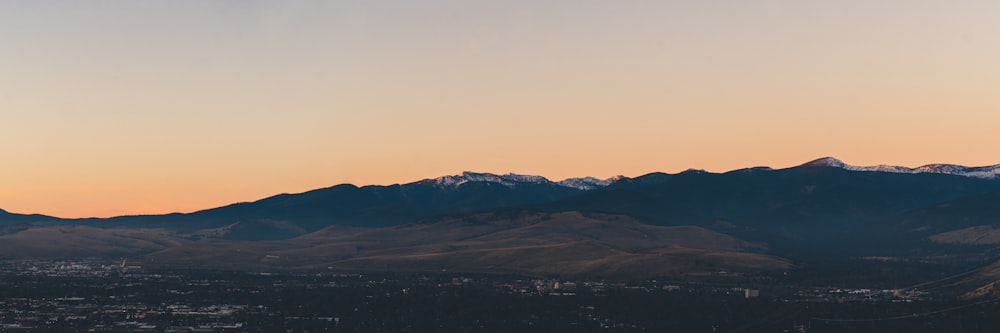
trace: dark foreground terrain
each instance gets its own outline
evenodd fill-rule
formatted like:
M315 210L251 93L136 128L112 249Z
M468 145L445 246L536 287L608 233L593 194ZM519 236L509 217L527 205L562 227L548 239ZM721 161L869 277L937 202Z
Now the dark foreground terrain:
M696 279L622 281L440 273L430 274L347 274L340 272L260 273L213 271L150 271L125 263L96 260L60 261L5 261L0 270L0 331L19 332L993 332L1000 327L1000 305L993 296L965 300L950 292L945 282L892 289L892 282L912 282L939 277L908 274L893 281L871 280L824 280L825 272L801 272L774 275L732 276L725 272ZM899 272L923 271L919 265L898 265ZM857 268L879 274L881 263Z

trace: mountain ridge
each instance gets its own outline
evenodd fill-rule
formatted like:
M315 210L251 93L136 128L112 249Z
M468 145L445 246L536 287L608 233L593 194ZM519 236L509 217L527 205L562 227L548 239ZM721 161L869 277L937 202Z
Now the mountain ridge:
M544 184L552 184L584 190L589 190L604 187L628 177L620 175L615 176L605 179L600 179L588 176L584 177L567 178L561 181L553 181L543 176L519 174L514 173L500 174L487 173L468 171L463 171L462 174L441 176L436 178L420 180L414 183L423 183L435 184L442 187L456 187L469 182L489 182L502 184L510 187L525 183ZM412 183L402 184L403 185L408 185Z
M988 169L935 164L919 168L887 167L855 167L834 158L824 158L788 168L753 167L721 173L692 169L674 174L656 172L636 177L572 178L557 183L541 176L468 172L403 184L358 186L342 184L295 194L280 194L257 200L186 213L67 220L37 215L0 213L0 253L18 257L123 256L182 264L196 257L206 267L215 262L230 262L234 268L319 268L336 266L346 269L434 270L450 269L541 274L613 275L627 271L629 276L643 277L680 272L667 269L644 270L651 265L678 265L703 272L738 268L784 268L780 262L808 263L825 258L959 254L972 255L987 254L1000 237L977 237L985 230L994 232L1000 224L991 219L999 206L1000 180L953 174L971 170L981 172ZM757 246L724 249L703 247L711 239ZM272 257L303 259L297 262L278 263ZM569 266L558 266L578 259L581 252L590 256ZM246 246L259 243L262 247L250 252ZM494 227L494 236L483 238Z
M901 173L907 173L911 174L926 173L945 174L988 179L995 179L1000 178L1000 164L972 167L953 164L929 164L913 168L901 166L887 165L865 166L857 166L848 164L834 157L823 157L800 165L800 167L832 167L839 168L851 171L872 172Z
M423 185L434 186L442 190L455 190L464 185L476 183L491 183L514 189L525 186L557 186L565 189L585 192L603 189L622 188L647 185L663 182L677 175L692 174L724 174L736 172L772 172L797 168L828 167L858 172L873 172L907 174L944 174L990 180L1000 179L1000 165L971 167L953 164L928 164L914 168L887 165L869 166L855 166L833 157L823 157L795 166L779 169L763 166L759 166L737 169L721 173L716 173L693 168L677 173L652 172L635 177L619 175L603 179L588 176L568 178L560 181L553 181L543 176L511 173L501 174L482 172L465 171L457 175L449 175L424 179L402 184L380 185L366 185L360 186L348 183L296 193L282 193L252 201L235 202L231 204L184 213L177 212L158 214L133 214L101 218L62 218L39 214L16 214L0 209L0 223L5 223L11 220L23 221L30 220L74 220L85 221L156 216L183 215L195 214L235 206L245 205L276 198L301 195L318 191L340 188L364 189L401 187Z

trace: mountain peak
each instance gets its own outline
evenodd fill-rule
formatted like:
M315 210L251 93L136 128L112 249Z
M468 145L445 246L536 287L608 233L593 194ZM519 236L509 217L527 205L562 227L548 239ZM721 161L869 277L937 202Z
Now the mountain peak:
M679 173L682 174L704 174L709 173L709 172L703 169L693 168L689 168Z
M547 178L542 176L511 173L503 174L484 173L469 171L464 171L459 175L450 175L422 181L423 182L430 182L443 187L455 187L468 182L485 182L496 183L511 187L526 184L549 184L583 190L590 190L605 187L613 183L628 178L620 175L604 179L598 179L593 177L571 178L556 182L552 181Z
M824 157L805 163L800 166L813 167L830 167L843 168L847 166L847 164L840 160L833 157Z
M557 182L556 184L567 187L570 187L582 190L590 190L605 187L613 183L626 179L627 177L620 175L604 179L599 179L592 177L570 178Z
M825 157L802 164L801 167L833 167L853 171L895 173L918 174L922 173L943 174L989 179L993 179L1000 178L1000 165L977 167L968 167L959 165L947 164L931 164L913 168L889 165L865 166L856 166L847 164L833 157Z
M530 175L526 175L511 173L500 175L489 173L484 173L469 171L464 171L459 175L452 175L444 176L429 180L440 186L454 187L469 182L486 182L497 183L511 187L517 184L532 183L538 184L553 183L546 178L541 176Z
M464 171L461 176L463 178L468 181L482 181L499 183L510 186L514 183L546 183L550 182L546 177L531 175L526 175L511 173L500 175L489 173L481 173L468 171Z

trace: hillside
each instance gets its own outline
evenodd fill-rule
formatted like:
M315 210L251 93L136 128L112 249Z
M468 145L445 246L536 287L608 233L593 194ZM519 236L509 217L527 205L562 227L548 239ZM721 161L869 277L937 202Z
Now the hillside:
M428 223L374 229L336 226L290 240L259 242L208 240L170 248L145 256L144 260L151 264L178 267L222 267L238 269L321 269L379 271L439 271L494 272L542 275L598 276L639 278L683 274L709 274L719 271L756 271L789 268L789 263L779 258L757 253L766 250L765 244L747 242L698 227L666 227L645 225L623 216L569 212L550 214L524 212L510 215L490 213Z

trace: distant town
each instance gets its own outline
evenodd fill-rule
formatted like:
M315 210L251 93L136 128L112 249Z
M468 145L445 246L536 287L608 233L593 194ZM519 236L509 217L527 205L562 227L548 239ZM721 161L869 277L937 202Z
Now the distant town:
M920 316L935 315L935 323L946 325L957 319L968 325L996 325L998 320L986 315L997 309L992 301L941 313L936 311L953 307L954 298L925 291L827 286L817 287L791 287L766 276L729 276L725 271L709 279L620 281L467 274L443 272L432 274L367 274L336 272L292 272L153 271L128 261L92 260L15 260L0 262L0 332L451 332L755 332L815 332L927 326Z

